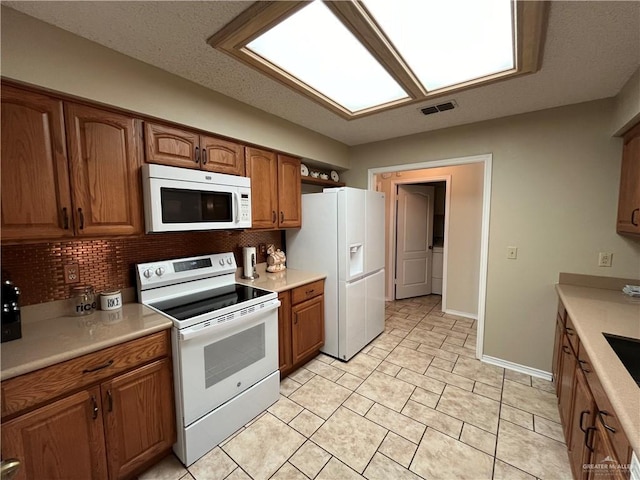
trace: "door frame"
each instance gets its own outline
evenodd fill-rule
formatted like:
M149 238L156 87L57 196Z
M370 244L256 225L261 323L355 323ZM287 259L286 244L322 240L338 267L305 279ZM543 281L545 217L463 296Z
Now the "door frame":
M376 189L375 175L386 173L456 166L474 163L482 163L484 167L483 196L480 248L480 255L478 301L476 358L481 359L483 354L483 344L486 308L488 263L489 230L491 199L492 153L444 159L415 163L372 168L368 170L368 189L372 190ZM448 243L445 236L443 276L443 303L442 310L446 313L456 314L454 312L447 312L445 305L447 259ZM394 223L392 231L395 235L395 202L391 202L393 213L390 220ZM446 203L445 220L445 228L448 228L448 220L449 204ZM395 272L395 258L389 266L390 271ZM421 183L419 177L405 183ZM390 238L393 245L393 253L395 256L395 238ZM450 192L449 183L447 183L447 202ZM423 182L427 182L431 178L425 177Z
M448 241L449 211L451 175L442 175L428 178L428 180L402 179L391 181L392 190L396 192L396 199L398 194L398 185L417 184L427 186L433 182L446 181L445 202L445 221L444 230L445 239L443 247L443 277L442 300L442 309L445 310L446 300L446 281ZM390 263L390 270L395 278L397 272L397 202L391 202L391 225L389 226L391 255L389 255ZM394 282L391 298L388 300L395 300L395 283ZM435 194L433 199L435 202Z

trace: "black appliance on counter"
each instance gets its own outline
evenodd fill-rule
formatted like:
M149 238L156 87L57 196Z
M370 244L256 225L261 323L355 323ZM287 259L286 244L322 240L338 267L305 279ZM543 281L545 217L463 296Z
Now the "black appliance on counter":
M19 302L20 293L20 289L9 280L3 280L1 288L2 306L1 329L1 343L21 338L21 318Z

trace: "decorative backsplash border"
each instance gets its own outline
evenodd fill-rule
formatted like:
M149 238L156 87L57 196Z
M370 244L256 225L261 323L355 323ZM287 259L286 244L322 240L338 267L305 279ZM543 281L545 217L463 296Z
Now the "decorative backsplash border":
M141 237L91 240L79 240L32 244L6 245L1 248L1 264L4 276L12 280L22 291L20 304L24 306L69 298L72 286L91 284L97 292L136 286L134 265L138 263L215 253L233 252L238 266L242 266L242 247L263 244L273 244L278 248L284 248L284 231L212 231L145 235ZM72 263L79 264L80 283L65 284L63 266ZM257 263L266 262L266 255L258 253Z

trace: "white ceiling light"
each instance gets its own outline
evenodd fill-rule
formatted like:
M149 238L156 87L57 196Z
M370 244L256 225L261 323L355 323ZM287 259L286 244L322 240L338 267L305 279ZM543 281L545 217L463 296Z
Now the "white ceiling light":
M406 93L352 34L329 10L321 1L316 0L247 44L247 48L352 112L358 111L408 97Z

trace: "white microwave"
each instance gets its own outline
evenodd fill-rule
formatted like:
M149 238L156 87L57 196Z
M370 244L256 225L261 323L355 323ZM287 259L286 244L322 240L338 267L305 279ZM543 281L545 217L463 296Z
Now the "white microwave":
M251 228L251 196L250 179L246 177L151 164L143 164L142 169L146 233L204 230L233 229Z

